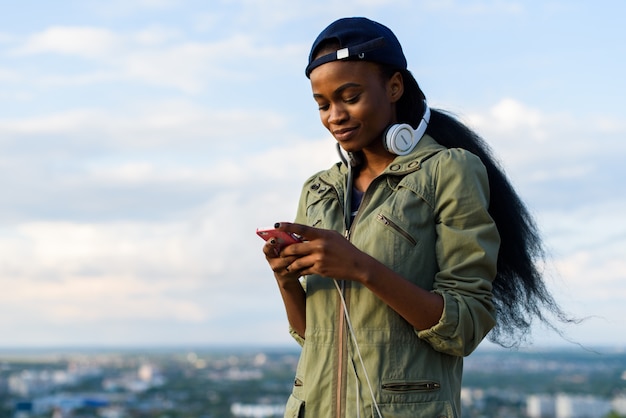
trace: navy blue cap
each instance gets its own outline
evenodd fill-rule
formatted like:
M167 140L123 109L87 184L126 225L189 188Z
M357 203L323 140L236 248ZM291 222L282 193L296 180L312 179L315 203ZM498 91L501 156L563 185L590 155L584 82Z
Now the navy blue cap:
M398 39L390 29L379 23L363 17L340 18L322 31L314 42L309 55L309 62L305 71L306 76L310 77L311 71L323 64L338 60L363 60L388 65L397 69L407 69L407 62ZM337 42L339 46L338 51L314 59L318 52L319 47L326 42Z

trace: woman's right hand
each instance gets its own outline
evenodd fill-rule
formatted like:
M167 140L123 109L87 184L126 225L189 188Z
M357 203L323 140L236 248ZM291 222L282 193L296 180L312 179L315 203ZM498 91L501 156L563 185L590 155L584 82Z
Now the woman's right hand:
M297 271L293 271L289 270L289 266L299 257L293 256L286 256L282 255L283 247L278 243L276 239L272 238L265 242L263 249L263 251L268 262L276 278L281 285L287 284L291 281L297 282L297 279L302 275ZM293 245L300 245L298 244L290 244Z

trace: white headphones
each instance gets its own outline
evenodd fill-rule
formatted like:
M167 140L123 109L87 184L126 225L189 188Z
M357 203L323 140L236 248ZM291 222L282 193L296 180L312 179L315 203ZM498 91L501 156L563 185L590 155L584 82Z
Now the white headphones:
M383 140L384 145L387 151L393 154L400 155L407 155L415 148L427 129L430 117L430 109L424 100L424 113L418 127L414 130L411 125L404 123L391 125L385 132Z

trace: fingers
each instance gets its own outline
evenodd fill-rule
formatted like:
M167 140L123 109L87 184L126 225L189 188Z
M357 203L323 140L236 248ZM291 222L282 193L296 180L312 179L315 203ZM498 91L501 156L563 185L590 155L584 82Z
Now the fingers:
M293 268L292 265L297 259L297 257L292 255L286 255L281 251L284 249L276 239L272 238L267 241L263 247L263 251L272 270L277 276L288 278L296 278L300 276L297 268Z
M274 272L282 277L294 277L309 274L314 274L336 272L344 275L345 263L343 259L338 258L337 254L343 253L347 242L341 234L335 231L317 228L295 223L281 222L274 225L277 230L298 235L303 238L304 242L283 246L270 240L263 249Z
M276 229L296 234L302 237L306 240L312 240L318 237L321 230L317 228L311 227L301 224L286 222L279 222L274 225Z
M299 269L295 266L294 262L296 261L296 257L282 257L270 260L270 266L277 278L292 279L296 279L302 275Z
M277 239L272 238L267 241L266 242L263 247L263 251L267 259L268 258L276 258L280 257L280 251L281 249L278 244L276 240Z

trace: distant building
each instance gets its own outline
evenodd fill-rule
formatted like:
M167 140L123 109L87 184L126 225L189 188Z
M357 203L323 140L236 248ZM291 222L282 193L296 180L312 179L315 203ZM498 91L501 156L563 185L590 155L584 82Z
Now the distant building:
M612 407L614 412L621 416L625 416L626 414L626 394L615 397L612 401Z
M556 404L554 396L544 395L531 395L527 397L527 414L529 418L553 418L556 414Z
M572 395L560 394L556 396L556 418L604 418L612 409L610 401L591 396Z
M231 405L231 412L235 417L258 418L281 417L284 415L285 407L284 405L271 405L249 404L235 403Z
M555 397L550 395L531 395L527 397L527 414L529 418L603 418L613 410L618 411L613 400L613 406L610 401L592 396L559 394ZM624 401L626 408L626 398Z
M464 407L469 408L481 409L484 408L485 402L485 395L484 390L475 388L469 388L465 387L461 389L461 402Z
M8 393L24 397L45 393L53 388L62 386L75 382L74 377L69 375L67 372L59 370L53 371L46 370L38 371L25 370L10 375L8 379Z

